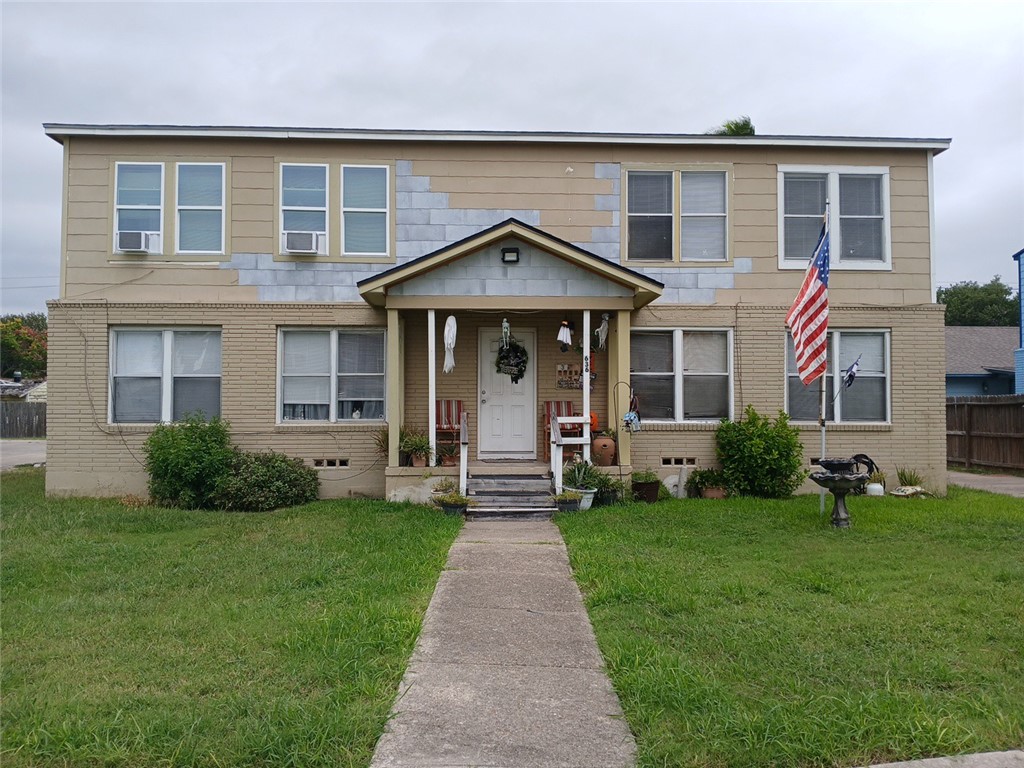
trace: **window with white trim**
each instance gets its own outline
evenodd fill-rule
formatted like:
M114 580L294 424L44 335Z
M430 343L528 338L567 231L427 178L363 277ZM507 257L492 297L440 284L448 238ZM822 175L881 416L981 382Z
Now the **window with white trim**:
M627 246L627 259L634 261L726 261L728 255L727 172L715 170L639 170L627 172Z
M163 216L163 163L117 162L115 166L115 250L121 251L119 233L125 232L142 233L137 246L130 249L160 253Z
M813 253L821 228L827 199L831 203L830 242L831 266L838 268L867 269L888 269L891 265L889 226L889 168L779 166L778 179L779 209L779 261L781 267L804 268Z
M186 254L193 253L224 253L224 219L225 165L221 163L178 163L176 168L177 252Z
M389 227L388 214L389 191L388 187L389 171L388 166L342 166L341 172L342 190L342 250L344 256L363 256L384 257L388 256Z
M386 367L385 331L378 329L281 329L280 334L280 372L279 389L281 421L319 421L330 422L363 419L385 419Z
M280 168L281 190L281 252L303 252L326 253L328 226L328 165L282 164Z
M732 416L732 340L730 331L696 329L646 330L631 330L631 386L640 403L640 412L644 420L673 421L715 421Z
M826 394L826 420L837 423L852 422L888 423L890 419L889 333L885 331L851 330L835 330L828 333L827 371L825 384ZM797 373L792 335L786 334L787 413L793 421L817 421L820 413L820 381L816 380L809 386L804 386ZM851 387L842 387L843 374L859 357L860 361L856 377Z
M113 329L111 333L110 417L113 423L152 423L178 421L191 414L198 414L208 419L219 416L221 411L221 331L206 329Z

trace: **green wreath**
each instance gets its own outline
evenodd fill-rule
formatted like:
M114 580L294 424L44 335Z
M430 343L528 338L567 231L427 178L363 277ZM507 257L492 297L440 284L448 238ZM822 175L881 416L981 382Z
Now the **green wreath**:
M528 352L514 337L510 337L508 344L500 348L497 355L495 364L496 372L509 375L513 383L517 383L525 376L528 360Z

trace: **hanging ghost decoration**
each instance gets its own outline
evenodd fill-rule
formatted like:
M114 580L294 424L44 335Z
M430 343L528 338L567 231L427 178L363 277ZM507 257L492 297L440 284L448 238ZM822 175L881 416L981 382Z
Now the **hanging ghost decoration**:
M447 374L453 371L455 367L454 350L456 342L457 332L457 325L456 318L450 314L447 319L445 324L444 335L445 359L444 361L443 372Z

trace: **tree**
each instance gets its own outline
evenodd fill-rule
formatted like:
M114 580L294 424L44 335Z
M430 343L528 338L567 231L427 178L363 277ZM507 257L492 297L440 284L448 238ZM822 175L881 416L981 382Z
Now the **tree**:
M755 128L749 116L744 115L738 118L724 121L721 126L706 132L709 135L727 135L732 136L751 135L755 135Z
M47 332L45 328L45 317L38 312L27 316L8 315L0 320L0 376L9 377L19 370L25 378L38 378L46 376L47 360ZM40 316L44 319L42 331L32 327L26 322L26 318L31 318L31 322L37 323Z
M45 333L48 327L46 314L41 312L33 312L24 314L14 314L0 315L0 323L5 323L11 320L18 319L22 321L23 325L37 332Z
M945 325L950 326L1017 326L1020 316L1020 295L1015 296L1012 288L1002 282L1000 276L996 275L988 284L980 285L974 281L962 281L945 288L939 288L937 292L937 302L946 305L945 314Z

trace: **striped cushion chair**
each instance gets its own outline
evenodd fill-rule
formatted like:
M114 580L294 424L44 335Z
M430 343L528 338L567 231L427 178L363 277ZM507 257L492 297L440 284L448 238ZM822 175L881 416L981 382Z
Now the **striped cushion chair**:
M436 403L436 425L438 439L447 442L459 442L461 430L461 421L463 413L463 401L455 399L438 399Z
M545 401L545 431L544 450L545 460L550 460L551 423L553 418L570 417L577 416L573 401ZM578 437L582 435L583 429L581 423L561 426L561 434L565 437Z

